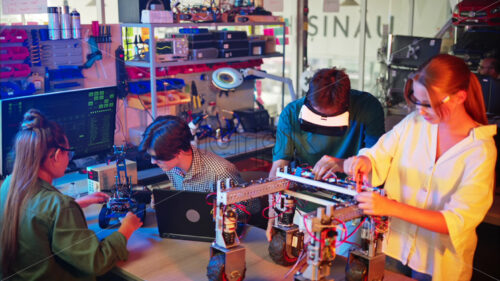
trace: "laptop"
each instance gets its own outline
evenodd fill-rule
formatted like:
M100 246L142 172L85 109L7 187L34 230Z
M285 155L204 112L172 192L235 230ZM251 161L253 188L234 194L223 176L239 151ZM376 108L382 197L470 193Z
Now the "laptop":
M177 190L153 189L156 215L159 234L162 238L167 238L189 240L212 242L215 240L215 225L212 214L212 206L207 204L206 197L208 193L203 192L181 191Z

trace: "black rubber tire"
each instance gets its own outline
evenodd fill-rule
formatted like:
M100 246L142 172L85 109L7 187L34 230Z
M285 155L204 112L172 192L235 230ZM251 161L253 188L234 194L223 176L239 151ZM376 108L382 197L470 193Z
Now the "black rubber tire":
M111 210L106 207L108 206L104 205L103 205L101 210L99 214L99 227L102 229L108 228L109 226L110 220L109 215L111 214Z
M346 264L346 270L345 268L346 276L346 281L366 281L368 276L368 270L366 265L361 261L356 258L354 258Z
M222 253L217 253L211 258L207 267L207 276L209 281L217 281L228 280L225 276L225 255ZM238 280L239 281L244 280L246 273L246 266L245 268L242 275Z
M214 255L211 258L207 267L207 276L209 281L222 281L225 268L225 255L222 253L218 253Z
M286 234L282 232L278 232L273 235L273 236L268 248L268 251L271 258L275 263L280 265L287 266L294 264L296 261L296 257L289 257L287 260L286 246L286 240L285 236ZM295 261L290 261L292 259Z

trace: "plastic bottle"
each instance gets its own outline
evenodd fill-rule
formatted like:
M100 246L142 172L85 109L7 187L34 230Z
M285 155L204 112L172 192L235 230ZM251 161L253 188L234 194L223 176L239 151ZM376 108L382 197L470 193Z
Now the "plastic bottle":
M81 32L80 19L80 15L75 8L73 10L70 15L71 16L72 30L72 38L75 39L81 39Z

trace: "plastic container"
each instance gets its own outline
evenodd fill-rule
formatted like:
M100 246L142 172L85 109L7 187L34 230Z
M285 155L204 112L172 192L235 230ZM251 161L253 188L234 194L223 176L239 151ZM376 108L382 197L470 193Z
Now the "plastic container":
M150 76L150 74L149 69L145 68L135 67L126 67L126 70L128 75L130 79L136 79L149 78Z
M28 48L26 47L19 46L15 46L13 47L6 47L6 49L8 49L10 53L10 59L13 60L23 60L27 58L30 54Z
M0 48L0 61L3 61L10 60L11 56L11 53L10 53L8 48Z
M143 94L150 93L150 82L148 81L130 81L128 87L129 85L129 92L135 94L141 95Z
M27 40L28 37L27 34L26 30L20 29L11 29L10 32L10 41L8 42L15 43L21 43Z
M31 69L29 65L27 64L13 64L11 65L13 68L13 77L26 77L30 75L31 71Z
M84 78L83 74L82 73L82 69L81 69L77 67L60 67L62 68L54 69L48 69L47 71L49 79L49 81L60 81L64 80L75 79Z
M249 171L256 171L269 172L272 166L271 162L253 157L247 159L236 161L234 164L238 170L238 171L242 172Z
M0 65L0 78L7 78L12 77L13 73L14 73L14 68L10 65Z
M158 77L162 77L167 75L167 69L164 67L160 67L162 68L156 68L156 76Z
M185 83L183 79L175 78L167 78L165 79L161 79L157 80L157 91L172 90L177 89L182 89L185 85Z
M10 42L11 37L10 32L10 30L9 29L5 29L0 32L0 43L6 43Z
M8 81L9 82L1 82L0 85L0 95L2 99L10 98L14 97L30 95L36 92L36 91L35 87L33 83L28 83L26 87L27 88L22 88L20 84L16 82L12 82Z

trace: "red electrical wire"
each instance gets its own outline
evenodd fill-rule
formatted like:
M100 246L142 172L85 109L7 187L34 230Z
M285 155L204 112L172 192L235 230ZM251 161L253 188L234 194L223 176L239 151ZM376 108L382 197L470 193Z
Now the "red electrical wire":
M275 195L273 193L272 197L273 195L273 202L272 206L269 206L263 209L262 212L262 216L266 219L273 219L278 217L280 215L277 215L273 217L269 217L265 215L265 212L267 209L274 208L275 204L276 206L277 200L275 199ZM287 183L290 184L290 183L291 182Z
M215 194L216 194L216 192L212 192L212 193L207 194L205 200L206 200L206 204L212 206L215 204L213 203L211 203L208 201L211 196Z
M355 233L356 233L365 221L367 217L365 217L355 229L341 241L338 242L340 243L336 246L339 246L343 244L343 243L354 244L356 244L348 241L347 240ZM347 227L346 230L347 232Z
M345 224L342 220L335 218L334 219L334 220L342 224L343 230L344 228L345 233L347 233L347 228ZM343 240L346 238L342 239ZM346 236L345 234L344 236Z

